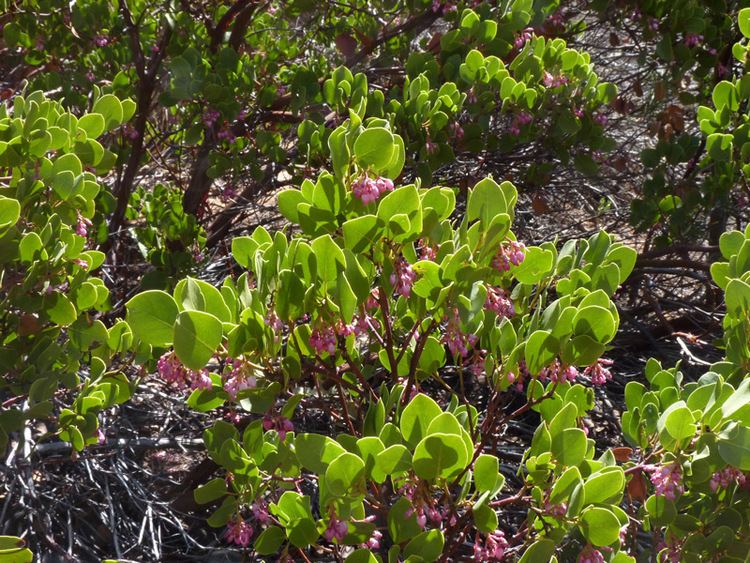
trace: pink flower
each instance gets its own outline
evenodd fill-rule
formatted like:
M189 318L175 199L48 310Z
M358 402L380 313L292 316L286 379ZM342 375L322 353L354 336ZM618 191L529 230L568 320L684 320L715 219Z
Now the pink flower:
M259 499L251 505L251 509L253 516L260 524L264 525L270 523L270 516L268 510L268 506L263 499Z
M337 343L336 333L333 327L326 325L322 325L312 331L310 338L310 345L319 356L326 352L331 355L335 355L336 351Z
M606 115L602 113L598 113L593 116L593 121L598 125L602 126L602 127L607 125L608 121L608 119Z
M428 138L425 143L425 148L426 152L430 155L437 153L439 149L437 145L434 143Z
M93 82L95 81L96 77L92 70L88 70L85 75L88 81Z
M464 131L459 122L452 122L449 126L449 130L451 135L453 136L456 141L461 141L464 135Z
M345 521L339 520L336 516L332 516L329 521L328 527L323 534L324 538L328 541L331 542L335 540L339 542L343 541L348 532L348 525Z
M558 87L564 85L568 83L568 78L564 75L560 75L554 76L546 70L543 75L543 79L542 81L545 87L549 88L553 88Z
M514 47L517 49L521 49L533 36L533 28L526 28L516 36L514 43Z
M278 433L280 441L284 441L287 433L293 431L294 429L293 423L285 417L280 415L275 416L265 415L262 423L264 431L274 430Z
M244 547L248 547L251 538L253 534L253 530L251 526L241 518L238 516L236 520L227 524L227 528L225 534L225 539L229 542Z
M81 215L80 210L77 213L77 221L75 231L77 235L85 238L88 234L88 229L92 224L91 220Z
M407 298L410 296L412 286L416 280L416 274L411 265L402 258L398 258L394 265L394 270L390 277L390 283L394 288L394 292Z
M717 492L719 488L727 489L732 485L736 483L740 486L744 485L746 481L746 475L734 467L728 466L713 474L710 481L710 487L713 492Z
M682 480L682 467L675 462L668 465L660 466L647 465L643 467L643 470L651 473L650 478L655 490L656 496L663 496L668 499L673 501L684 492L684 486L681 482Z
M548 499L544 505L543 509L545 513L552 517L556 519L561 519L566 515L567 511L567 504L565 503L550 504Z
M608 368L613 364L613 361L607 359L599 358L596 363L584 369L583 375L589 377L593 385L605 385L612 377L612 375Z
M493 260L492 266L500 272L505 272L510 270L511 265L516 266L520 265L523 261L525 257L525 247L522 243L515 241L509 241L501 244L496 255Z
M464 333L462 329L458 309L454 307L446 317L447 323L444 335L442 340L448 347L454 358L462 358L467 356L469 352L469 347L473 347L476 343L478 339L476 335Z
M515 310L514 305L507 291L498 287L488 287L487 291L487 295L484 308L495 313L500 318L512 318L515 314Z
M704 39L703 35L698 34L694 33L687 33L684 39L684 43L686 47L690 48L698 46L702 43Z
M577 563L604 563L605 559L602 553L594 548L593 546L587 545L580 553L577 560Z
M358 198L366 205L375 202L380 197L387 192L393 191L394 187L393 181L384 177L378 177L376 180L365 175L353 183L352 188L353 195Z
M97 47L102 47L107 46L110 42L110 38L105 35L99 34L94 37L94 42Z
M208 128L210 128L214 125L221 115L219 111L211 108L208 108L204 113L202 117L203 124Z
M381 549L381 543L383 535L380 531L374 530L371 536L364 545L363 543L361 547L375 551Z
M500 561L504 559L506 550L509 546L504 534L501 530L496 530L487 536L484 542L477 536L474 547L474 557L476 561Z

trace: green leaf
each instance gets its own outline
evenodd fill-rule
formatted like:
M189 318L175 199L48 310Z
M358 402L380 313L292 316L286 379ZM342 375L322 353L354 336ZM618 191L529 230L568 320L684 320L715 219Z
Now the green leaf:
M596 546L606 546L613 543L618 540L621 525L619 521L613 512L605 508L599 507L589 507L582 514L579 526L585 538L591 543Z
M696 427L692 413L684 401L678 401L669 406L662 414L657 423L657 427L660 431L665 430L676 440L682 440L694 436L696 431Z
M195 489L194 494L195 501L199 504L206 504L216 500L224 496L227 492L226 480L223 478L214 478L207 483Z
M21 207L19 202L15 199L0 196L0 235L7 228L16 224L20 216L20 211Z
M89 138L95 139L104 132L106 126L104 117L100 114L96 113L90 113L81 117L78 122L78 127L84 130Z
M374 127L364 130L355 140L353 149L358 162L363 168L373 168L376 172L380 172L386 169L390 164L392 160L395 146L395 141L391 132L384 128L380 127Z
M109 130L119 126L123 121L124 114L122 105L119 99L115 96L111 94L106 94L95 102L95 103L91 112L101 114L106 124L106 129Z
M653 495L646 500L645 507L653 526L666 526L673 522L677 515L677 511L674 502L663 496Z
M555 541L548 539L540 539L529 546L519 561L519 563L551 563L555 551Z
M434 530L425 531L417 535L405 546L404 554L407 558L412 555L418 555L423 561L430 562L437 560L442 553L445 541L443 534L440 530Z
M364 487L365 469L365 463L360 457L352 453L345 452L332 461L325 471L325 482L329 492L335 496L343 496L349 493L353 495L358 493L360 489ZM355 493L352 489L356 489Z
M529 247L526 252L523 262L518 266L512 269L513 275L521 284L534 285L540 282L552 271L554 264L554 256L551 251L538 247Z
M536 375L544 368L550 364L557 356L559 347L557 339L552 336L549 331L537 330L529 337L525 347L525 359L529 373Z
M162 347L171 344L173 340L174 324L179 311L176 303L170 295L160 290L148 290L137 295L126 303L127 314L126 319L134 335L145 343L153 346Z
M499 461L496 456L488 454L481 454L476 460L474 464L474 478L475 486L478 492L495 491L497 482L502 476L499 472Z
M448 479L455 477L465 468L469 460L469 454L461 437L453 434L436 433L426 437L416 446L412 463L416 474L427 481L440 477Z
M557 434L553 437L551 447L551 452L561 465L566 466L576 466L580 464L585 457L587 446L586 436L583 430L576 428L568 428Z
M574 332L578 335L588 335L596 341L603 344L610 342L616 334L617 330L617 324L614 317L610 311L603 307L595 305L589 305L580 309L573 320L573 326Z
M66 326L71 324L76 320L78 315L75 307L68 297L61 293L56 291L45 298L45 306L47 314L52 322L61 326Z
M430 424L434 418L438 417L442 412L438 404L432 399L426 395L420 393L415 396L404 409L401 415L399 424L401 432L408 444L415 446L419 443L426 434Z
M261 556L277 554L286 539L285 533L283 529L277 526L270 526L261 533L255 541L253 548Z
M374 215L364 215L346 221L342 226L345 247L355 253L360 253L365 251L371 247L373 243L380 239L380 233L381 229L379 219Z
M718 435L718 452L722 459L728 464L743 471L750 471L750 429L745 426L737 424L733 424Z
M622 496L625 484L625 479L623 470L619 467L613 468L606 468L595 473L588 477L583 486L585 498L587 504L614 503Z
M375 462L376 468L386 475L397 474L412 468L412 457L407 448L401 444L394 444L375 455Z
M346 267L345 255L341 249L333 240L330 235L326 234L313 240L311 246L316 257L318 266L317 272L320 279L325 282L330 283L335 283L338 277L340 272L344 271Z
M354 551L346 558L345 563L379 563L379 561L373 554L370 550L365 548L361 548Z
M304 433L295 437L295 451L298 459L305 468L319 475L323 475L331 462L347 451L338 443L329 437L318 434Z
M216 351L221 342L223 333L221 321L211 314L199 311L184 311L178 315L174 325L174 349L177 356L186 367L193 370L199 370L203 368Z
M733 113L739 109L739 96L736 87L729 81L724 80L715 85L712 95L712 99L717 110L720 110L727 106Z
M497 183L492 178L485 178L476 184L468 196L467 211L467 218L469 222L479 219L486 229L491 223L493 218L497 215L509 212L508 203L505 198L503 191Z
M738 16L738 25L741 32L746 38L750 38L750 8L744 8L739 11Z

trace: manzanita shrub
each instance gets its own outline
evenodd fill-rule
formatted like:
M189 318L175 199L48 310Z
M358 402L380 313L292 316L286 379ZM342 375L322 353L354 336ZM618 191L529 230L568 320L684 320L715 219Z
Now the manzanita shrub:
M270 233L259 226L252 235L233 240L233 257L245 271L216 288L192 277L179 282L172 294L156 290L143 292L127 302L127 319L143 361L156 361L159 376L179 389L191 389L187 404L201 411L229 406L230 420L218 420L204 433L207 452L227 472L195 490L198 503L221 502L207 522L226 528L226 539L264 555L277 554L293 558L312 545L353 561L397 560L430 561L448 557L499 560L523 555L524 560L549 560L560 546L575 552L605 546L619 553L620 532L629 518L618 506L626 478L609 453L600 459L580 423L594 404L594 388L611 378L603 354L618 328L618 313L610 298L635 265L635 252L602 232L585 241L525 247L510 231L518 192L511 183L485 178L470 190L462 219L455 220L455 191L449 188L394 184L403 164L403 142L383 119L360 120L355 114L330 136L334 170L279 194L279 207L300 234ZM543 417L520 472L521 487L507 490L496 451L504 425L531 409ZM297 406L311 406L317 399L327 404L336 423L332 433L296 433L291 420ZM498 509L513 502L527 507L530 516L520 530L499 528ZM467 377L480 380L487 407L479 410L465 390ZM571 513L564 510L577 483L594 491ZM258 414L238 427L232 420L244 411ZM454 387L445 382L446 369L456 372Z
M89 247L90 230L102 189L96 177L109 171L115 156L96 140L129 119L135 103L105 94L94 101L92 111L78 117L37 91L25 96L16 96L10 113L5 105L0 106L0 168L8 175L0 183L0 366L2 394L7 397L0 412L0 451L6 447L9 433L21 431L28 420L53 415L53 398L65 388L77 391L71 406L59 413L59 436L81 451L86 443L97 442L98 412L130 397L130 382L122 374L106 371L112 356L130 349L132 336L124 321L107 327L98 317L109 308L109 290L103 280L93 274L104 263L104 253Z
M638 455L623 465L629 477L627 491L631 500L640 505L638 516L643 519L644 529L653 533L656 551L660 550L660 560L694 562L710 560L725 561L744 561L750 549L750 530L747 517L750 498L750 418L750 379L746 378L750 354L748 346L750 302L750 230L726 232L719 240L724 261L714 263L711 270L714 281L725 291L724 346L727 354L723 360L712 365L695 381L686 380L677 367L665 369L655 359L648 362L645 372L649 387L631 381L625 388L626 411L622 417L623 436ZM637 526L633 521L627 533L631 543L635 541Z

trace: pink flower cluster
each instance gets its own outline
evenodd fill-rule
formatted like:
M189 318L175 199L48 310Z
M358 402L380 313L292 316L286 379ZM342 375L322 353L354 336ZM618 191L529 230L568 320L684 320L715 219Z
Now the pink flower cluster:
M270 523L270 516L268 510L268 506L266 502L261 498L251 505L251 509L253 516L260 524L264 525Z
M294 429L293 423L288 419L281 415L275 415L273 416L268 414L264 416L262 423L264 431L274 430L279 434L279 439L283 442L288 432L292 432Z
M602 553L594 548L593 546L587 545L580 553L577 559L577 563L604 563L605 559Z
M233 359L227 357L227 365L229 369L226 380L223 387L232 400L236 400L238 394L243 390L255 388L257 384L256 376L252 375L251 368L244 359L240 358Z
M602 113L598 113L593 116L593 121L598 125L603 127L607 125L608 121L608 117L604 114Z
M456 141L460 141L464 135L464 131L460 123L456 122L452 122L449 126L449 131L450 133Z
M682 559L681 555L683 542L672 536L667 543L663 541L658 544L656 548L657 552L660 552L657 560L661 563L681 563ZM665 552L661 553L665 548Z
M323 354L325 352L331 355L336 354L337 339L335 327L328 325L322 325L312 331L309 342L314 351L319 355Z
M253 534L253 528L248 523L238 516L237 519L232 522L228 523L225 534L225 539L229 542L244 547L248 547L251 538Z
M434 261L436 257L437 252L434 246L424 239L420 239L420 260Z
M684 45L689 48L695 47L700 45L704 41L704 36L699 34L693 33L687 33L684 38Z
M542 369L542 370L539 374L539 379L544 382L549 379L551 382L562 383L566 381L574 382L578 375L578 370L573 366L563 366L557 357L550 365Z
M408 298L410 295L411 289L416 279L417 275L410 264L404 258L398 258L394 265L394 269L390 276L390 282L393 287L396 294Z
M180 361L173 351L162 355L157 362L157 370L161 378L180 389L188 387L194 390L199 389L207 390L212 388L212 382L206 369L202 369L197 371L187 369Z
M543 509L546 514L556 519L561 519L566 516L567 510L567 504L563 502L563 503L550 504L549 500L546 500Z
M92 224L91 220L81 215L80 210L77 213L77 221L75 231L77 235L85 238L88 234L88 229Z
M487 310L492 311L500 318L512 318L515 314L515 310L514 305L507 291L498 287L488 287L486 300L484 306Z
M656 496L663 496L669 500L673 501L684 492L684 486L682 483L682 467L676 462L663 466L647 465L643 467L644 471L651 473L650 479L655 489Z
M433 0L432 6L432 10L434 13L443 14L454 12L457 10L457 6L449 0Z
M492 262L493 267L500 272L506 272L510 270L511 265L516 266L520 265L523 261L525 257L525 248L524 244L516 241L509 241L501 244Z
M221 115L220 112L212 108L209 108L204 111L202 118L202 121L206 128L210 128L214 125Z
M336 540L341 543L348 533L348 524L344 521L339 519L334 515L332 515L329 521L328 526L324 532L323 535L326 540L330 542Z
M710 481L710 487L713 492L715 492L720 488L725 489L736 483L741 486L745 484L746 480L746 475L734 467L729 466L713 474Z
M555 88L567 84L569 81L568 77L562 74L556 76L552 74L545 70L542 81L544 86L548 88Z
M229 126L224 126L217 134L217 139L221 141L225 141L231 143L235 141L236 137L234 133Z
M534 32L533 28L526 28L519 33L516 37L514 41L514 47L517 49L521 49L532 37Z
M465 357L469 354L469 349L475 345L478 339L477 335L464 333L461 327L461 323L458 309L454 307L445 318L447 321L445 332L442 340L448 347L454 358Z
M476 561L500 561L504 558L509 545L502 531L496 530L487 536L483 544L479 537L476 538L474 546L474 557Z
M377 201L379 197L388 192L393 191L394 185L392 180L384 177L372 178L365 175L354 182L352 186L352 190L355 197L359 198L364 205Z
M525 126L529 124L534 120L531 114L522 111L514 116L509 129L510 134L514 136L519 136L521 132L521 127Z
M110 39L107 35L99 34L94 37L94 42L97 47L102 47L106 46L110 43Z
M373 550L379 550L381 547L381 542L384 535L378 530L374 530L371 536L367 541L367 542L361 545L362 548Z
M603 385L612 379L612 375L608 367L612 365L614 361L607 359L599 358L596 363L589 366L584 369L583 375L589 377L593 385Z

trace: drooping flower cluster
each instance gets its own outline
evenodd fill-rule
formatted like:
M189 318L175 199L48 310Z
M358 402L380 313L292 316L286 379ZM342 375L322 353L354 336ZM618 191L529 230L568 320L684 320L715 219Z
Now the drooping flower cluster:
M374 530L371 536L367 541L367 542L361 545L362 548L373 550L379 550L381 547L381 542L384 535L378 530Z
M323 535L326 540L330 542L336 540L339 542L343 541L348 532L348 524L344 521L337 518L335 514L330 517L328 525Z
M534 120L531 114L522 111L515 115L513 119L509 128L509 132L514 136L519 136L521 132L521 127L529 124Z
M533 34L533 28L526 28L518 33L514 41L514 46L516 49L520 49L532 38Z
M420 239L420 260L434 261L436 257L437 253L435 247L430 244L429 242L424 239Z
M98 47L103 47L109 45L110 41L110 39L107 35L99 34L94 37L94 44Z
M443 341L448 347L454 358L465 357L468 355L470 348L476 344L478 338L475 334L462 332L458 308L453 308L448 314L445 319L447 323L443 337Z
M251 509L253 516L261 525L265 525L270 523L270 517L267 504L265 500L261 498L257 500L251 505Z
M474 545L474 557L476 561L500 561L504 558L509 545L502 531L496 530L487 536L483 543L478 535Z
M449 0L433 0L432 7L432 12L439 14L445 14L457 11L457 6Z
M562 519L566 515L567 511L567 504L563 502L553 504L546 500L543 507L544 513L556 519Z
M358 198L366 205L376 201L384 194L394 190L394 184L392 180L384 177L372 178L365 175L352 183L352 189L354 196Z
M224 384L224 389L229 395L232 400L236 400L238 393L244 390L255 388L257 384L256 378L253 374L251 367L245 359L241 358L227 358L228 373L226 373L226 380Z
M543 382L549 380L556 383L562 383L566 381L574 382L578 375L578 370L573 366L563 366L557 357L550 365L542 369L539 375L539 379Z
M449 126L449 131L450 133L456 141L460 141L464 135L464 131L462 127L459 122L452 122Z
M219 111L212 108L207 108L203 114L202 119L203 124L207 128L212 128L221 115Z
M253 534L253 527L240 517L238 515L237 519L228 523L225 534L225 539L229 542L244 547L248 547L251 538Z
M162 355L157 362L157 371L161 378L180 389L188 387L192 389L209 389L213 386L207 370L203 369L196 371L188 369L184 366L173 351Z
M228 126L223 126L217 133L217 139L221 141L225 141L231 143L235 141L236 137L232 129Z
M498 287L488 287L486 301L484 306L486 310L493 311L499 318L512 318L515 314L515 310L514 305L507 291Z
M682 559L682 546L685 540L679 540L675 536L671 536L667 542L661 541L656 548L659 553L657 560L661 563L681 563Z
M283 442L288 432L292 432L294 429L293 423L288 419L281 415L270 415L268 414L264 416L262 423L264 431L274 430L279 434L279 439Z
M684 45L689 48L695 47L700 45L704 41L704 36L696 33L687 33L684 38Z
M506 272L510 270L511 265L516 266L520 265L523 261L525 257L525 248L524 244L517 241L509 241L507 242L501 243L492 263L493 267L500 272Z
M321 325L312 331L309 342L314 351L319 355L325 352L331 355L336 354L337 339L335 327L328 325Z
M562 74L558 75L553 75L547 71L543 72L543 77L542 81L544 86L548 88L555 88L567 84L569 81L568 77Z
M577 563L604 563L605 559L602 553L590 545L587 545L580 553L577 559Z
M410 295L411 289L416 279L417 275L410 264L404 258L398 258L394 264L394 269L390 276L390 282L393 287L396 294L408 298Z
M608 367L612 365L614 361L600 357L597 362L585 368L583 374L588 377L589 377L593 385L603 385L612 379L612 375Z
M684 486L682 482L682 468L677 462L661 466L647 465L642 468L651 474L650 479L655 489L656 496L663 496L669 500L675 501L678 496L684 493Z
M91 220L81 215L81 213L77 211L77 221L75 231L77 235L85 238L88 234L88 229L92 224Z
M603 113L598 113L593 116L593 121L598 125L603 127L607 125L608 121L608 117Z
M720 488L725 489L736 483L741 486L745 484L746 480L746 475L734 467L728 466L713 474L710 481L710 487L713 492L715 492Z

